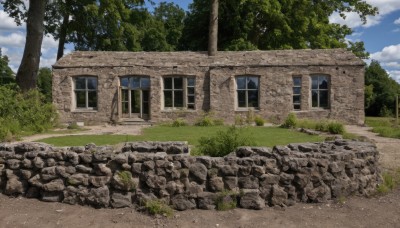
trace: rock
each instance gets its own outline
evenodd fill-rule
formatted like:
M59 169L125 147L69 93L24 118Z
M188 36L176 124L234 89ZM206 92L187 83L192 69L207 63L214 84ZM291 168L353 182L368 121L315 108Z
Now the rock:
M155 174L151 172L147 172L149 173L145 174L145 182L148 187L158 189L164 189L166 186L166 178L162 176L155 175Z
M39 198L40 196L40 192L39 188L35 187L29 187L25 195L25 197L30 198Z
M239 177L238 180L239 187L242 189L258 189L259 187L259 182L258 178L257 178L253 176L249 176L247 177Z
M50 167L57 165L56 164L56 162L54 158L48 158L46 161L47 166Z
M279 182L280 177L279 175L269 174L265 174L260 177L260 186L265 187L266 187L270 185L278 184Z
M264 173L265 175L265 171L264 167L260 166L253 166L252 169L252 173L254 176L259 177L263 175Z
M77 172L86 173L88 174L92 172L92 168L90 167L88 167L84 165L78 165L74 168L76 168Z
M76 172L76 168L72 166L66 166L65 168L65 172L69 174L75 174Z
M34 176L28 180L29 184L31 184L33 186L40 188L42 188L43 184L42 182L39 174L38 174Z
M198 204L198 208L201 209L208 210L212 210L216 208L215 203L217 196L217 194L208 192L202 192L204 193L199 193L197 196Z
M131 173L128 171L124 171L120 172L116 172L112 178L112 184L115 189L117 189L125 191L130 191L135 190L138 185L139 181L139 179L135 178L133 178Z
M21 163L21 166L24 168L28 169L32 168L32 161L28 159L23 159Z
M73 165L75 166L79 164L79 157L77 153L70 151L66 153L66 155L67 161L68 161Z
M26 190L27 186L27 185L26 181L21 180L15 176L16 177L8 178L5 188L4 193L4 194L9 195L17 195L24 194Z
M223 178L225 188L229 190L237 190L238 186L238 178L236 177L228 176Z
M154 161L145 161L142 166L146 171L154 170L155 165Z
M235 152L237 157L241 157L239 158L245 157L249 157L255 154L252 150L252 148L250 147L241 147L237 148Z
M252 170L251 166L240 166L239 169L239 175L242 176L247 176L251 174L251 170Z
M91 163L92 161L92 153L83 153L79 154L79 156L80 160L84 163Z
M208 171L205 165L200 163L197 163L190 165L189 169L189 173L192 178L200 183L203 183L207 178L207 171Z
M66 172L66 168L63 166L56 166L56 173L62 177L64 178L68 178L70 175L70 174Z
M58 191L53 192L49 192L45 191L43 192L42 192L41 196L41 200L47 202L61 202L63 198L63 196L62 192L56 192Z
M21 161L16 159L8 159L6 162L7 166L9 169L13 169L14 170L19 168L20 166Z
M106 164L99 163L96 167L95 171L97 175L98 175L102 176L100 175L112 176L112 170L105 165Z
M43 168L45 164L43 160L39 157L36 157L33 159L33 163L34 167L35 167L39 169Z
M279 206L285 206L287 201L288 197L287 193L285 192L283 188L282 188L277 185L273 185L272 190L272 195L271 200L270 202L272 206L278 205Z
M102 186L104 187L94 188L90 189L87 199L87 202L94 207L98 208L101 207L108 207L110 200L109 190L107 186Z
M48 192L63 191L65 187L63 180L59 179L57 179L49 182L50 183L43 184L43 189Z
M110 204L113 208L117 208L130 207L132 206L132 199L131 193L127 192L129 193L124 194L120 193L114 193L111 195L111 199Z
M135 174L140 174L142 171L142 163L133 163L132 166L132 173Z
M112 177L106 176L90 176L89 178L89 182L95 187L102 187L106 185L110 182L111 178Z
M195 182L190 182L187 188L187 193L188 193L190 197L197 197L198 194L203 192L203 190L205 187L204 185L200 185Z
M284 185L290 185L294 178L294 175L293 174L281 173L280 176L280 183Z
M76 173L78 174L74 174L68 177L67 183L70 185L75 185L73 186L81 185L88 186L89 184L89 176L88 174Z
M244 189L243 194L240 198L240 205L242 208L260 210L264 208L265 208L265 202L259 195L259 191L257 190L245 190Z
M210 191L213 192L218 192L223 190L224 188L224 183L222 177L212 177L214 178L210 178L208 182L208 186Z
M42 169L41 172L41 179L44 181L50 181L58 178L57 172L56 171L56 167L54 166L52 167L47 167Z
M118 162L117 163L122 165L123 164L128 162L128 155L125 153L120 153L122 154L118 154L114 159L114 161Z
M23 169L20 170L21 174L21 178L25 180L28 180L32 177L33 173L32 171L28 170L21 170Z
M238 166L236 165L223 165L219 167L219 171L225 176L236 176L238 172Z
M193 199L189 199L185 196L182 193L171 198L171 203L174 209L178 210L179 211L187 210L188 209L192 209L196 208L196 205Z
M312 201L312 202L319 203L327 202L330 198L331 200L331 193L330 189L327 185L323 184L322 185L307 192L308 199Z

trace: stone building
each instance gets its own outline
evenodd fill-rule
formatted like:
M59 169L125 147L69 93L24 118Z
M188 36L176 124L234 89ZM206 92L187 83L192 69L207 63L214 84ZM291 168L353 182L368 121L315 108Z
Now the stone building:
M256 114L266 119L283 120L291 111L301 118L329 118L352 124L360 124L364 122L364 63L350 52L343 49L327 49L325 50L293 50L230 52L218 52L216 56L209 56L204 52L74 52L60 59L53 67L53 101L57 108L62 122L83 122L87 124L128 121L146 121L157 122L174 119L180 117L192 122L205 112L212 111L216 118L222 118L228 123L232 123L237 115L247 115L250 109Z

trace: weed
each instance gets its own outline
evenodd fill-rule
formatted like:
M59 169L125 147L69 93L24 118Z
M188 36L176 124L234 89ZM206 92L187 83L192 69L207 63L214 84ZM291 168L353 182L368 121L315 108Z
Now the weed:
M377 190L377 192L381 194L385 194L389 192L399 185L400 183L400 169L399 169L395 172L384 172L382 175L382 183L378 185Z
M235 118L235 125L240 126L246 125L245 124L245 118L244 118L240 115L236 115Z
M265 122L265 121L262 117L258 116L255 116L254 121L257 127L258 126L264 126Z
M74 123L69 124L67 128L68 129L73 130L71 129L76 130L80 129L80 127L76 122L72 122Z
M158 200L149 200L145 203L145 207L148 212L153 215L158 215L156 214L162 215L168 217L172 217L174 212L172 208L165 203L164 201Z
M188 125L185 120L181 118L177 118L177 119L173 121L171 126L173 127L177 127L186 126Z
M203 116L198 119L197 120L194 125L197 126L204 126L202 127L212 126L223 125L224 123L222 119L215 119L212 112L206 112L202 115Z
M289 113L289 114L282 125L281 126L281 127L286 128L295 128L297 123L297 118L295 114L293 113Z
M328 132L332 134L343 134L345 131L343 124L340 123L336 121L332 121L328 123L327 128Z
M216 210L220 211L224 211L233 209L237 207L237 193L230 191L225 190L219 193L218 194L215 202L216 208Z
M117 174L124 186L128 191L133 190L137 187L136 186L132 179L132 175L131 172L127 171L118 171Z

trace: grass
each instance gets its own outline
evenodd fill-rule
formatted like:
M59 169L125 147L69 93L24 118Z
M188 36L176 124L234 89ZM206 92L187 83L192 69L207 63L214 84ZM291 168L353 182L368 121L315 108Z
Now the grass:
M383 117L366 117L366 121L365 119L366 125L367 125L373 128L372 131L379 134L379 136L387 137L392 138L400 138L400 125L396 125L395 118Z
M142 135L133 136L131 135L87 135L71 136L53 137L40 140L42 142L58 146L81 146L90 143L94 143L97 145L111 145L131 141L188 141L189 144L194 146L198 145L198 141L201 137L208 136L212 136L216 135L217 131L226 131L230 126L213 126L209 127L187 126L183 126L178 128L165 126L154 126L156 127L144 128ZM285 145L290 143L311 142L319 142L324 140L324 137L312 135L310 135L293 130L276 127L246 127L246 131L252 138L257 146L266 146L271 147L275 145Z
M381 194L386 194L394 189L398 186L400 185L400 168L395 171L390 172L386 172L382 173L382 182L377 188L377 192Z
M145 203L145 208L150 214L155 215L162 215L166 217L172 217L174 212L172 208L170 207L164 202L160 200L150 200Z

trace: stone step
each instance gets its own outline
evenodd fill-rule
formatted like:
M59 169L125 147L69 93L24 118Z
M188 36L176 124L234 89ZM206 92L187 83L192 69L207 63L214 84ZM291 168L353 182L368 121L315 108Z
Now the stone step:
M138 118L129 118L124 119L120 119L118 122L119 125L153 125L153 123L151 121Z

